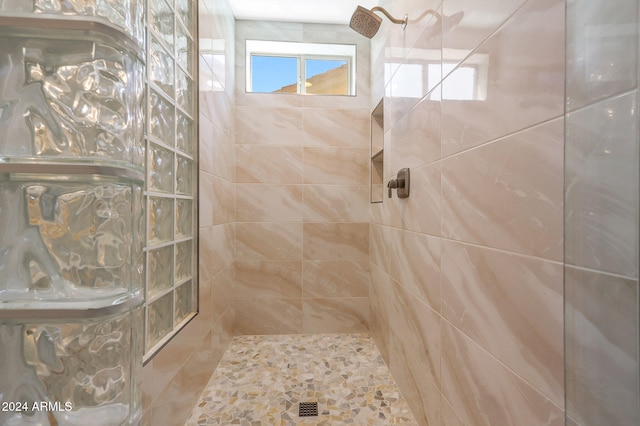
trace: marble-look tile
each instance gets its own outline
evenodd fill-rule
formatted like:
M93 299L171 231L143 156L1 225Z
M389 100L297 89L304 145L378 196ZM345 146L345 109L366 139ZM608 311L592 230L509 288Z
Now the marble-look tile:
M387 194L385 193L383 202L388 210L390 226L436 236L441 236L441 163L437 162L410 169L410 197L400 200L394 193L391 199L387 198ZM391 155L396 155L394 150Z
M300 147L288 147L237 145L235 152L235 175L237 183L303 184L303 149Z
M198 118L199 132L199 158L198 165L200 170L206 172L213 174L213 169L214 157L213 152L218 143L215 142L219 140L215 134L217 129L209 118L205 117L204 114L200 113Z
M385 273L389 273L390 269L389 256L390 258L388 242L390 241L389 236L390 229L379 224L371 223L370 229L369 260L384 271Z
M214 176L211 187L200 188L201 190L211 192L213 197L213 224L216 225L224 224L233 222L235 219L234 209L235 205L235 195L236 189L234 183L224 179L220 178Z
M305 334L293 336L239 336L234 339L196 405L187 425L231 424L308 425L321 426L351 424L379 426L391 424L413 426L417 424L398 388L370 338L363 334L339 334L309 335ZM318 416L301 418L297 415L300 401L318 402Z
M302 274L303 280L303 294L305 298L356 297L367 297L369 292L369 263L367 260L361 261L313 261L304 261Z
M199 228L209 227L213 225L213 215L214 207L218 200L216 200L213 192L211 189L214 185L215 177L207 172L200 170L199 175Z
M256 184L236 184L236 222L301 222L303 217L303 190L301 185L278 185Z
M368 331L369 303L367 297L337 297L335 298L306 298L302 300L303 320L303 333L359 333Z
M558 119L486 145L443 160L442 165L442 228L443 236L453 239L556 260L562 260L563 244L563 189L561 183L563 179L563 120Z
M447 25L443 34L443 60L454 65L458 64L491 35L519 8L528 0L503 0L498 2L480 3L474 0L448 0L443 3L443 14L448 17L455 18L450 20L452 25ZM458 25L454 23L459 19Z
M201 228L199 234L199 255L200 259L199 266L200 275L201 279L208 280L233 262L234 254L234 224L225 224L206 228Z
M567 84L566 93L568 110L573 111L592 102L629 90L637 86L638 78L637 64L638 58L638 40L637 33L638 11L638 2L634 0L620 0L614 3L608 1L598 0L585 3L574 0L568 0L566 14Z
M236 143L241 144L264 145L302 145L304 138L304 134L302 126L302 109L292 108L256 107L248 106L236 106Z
M465 426L461 419L460 419L451 405L444 397L441 397L441 426Z
M443 320L442 337L442 395L451 403L454 410L465 424L474 425L542 425L559 426L564 425L564 411L549 400L461 332Z
M415 168L440 159L441 155L440 101L425 98L403 117L393 125L390 131L390 140L389 149L385 151L385 161L389 161L392 170L399 170L404 167Z
M232 305L234 316L233 331L233 335L257 335L280 334L297 334L302 333L303 318L302 305L302 299L290 299L267 298L263 299L236 299Z
M389 240L390 275L427 305L439 312L441 308L441 274L440 270L441 254L441 240L427 235L391 228L389 232Z
M309 184L331 184L354 185L369 185L369 177L370 148L320 147L304 147L303 160L304 167L303 171L304 183Z
M369 147L370 143L369 135L370 131L370 118L368 110L364 109L344 109L322 108L303 108L302 113L303 127L305 135L304 146L331 146L354 147Z
M235 267L235 284L234 293L236 298L279 298L283 299L292 298L302 298L303 291L302 278L302 261L256 261L238 260L234 263Z
M440 390L441 324L440 315L426 305L400 284L394 282L392 292L388 301L390 305L389 368L406 395L409 405L420 424L440 424Z
M367 260L369 251L369 223L304 223L303 238L303 256L305 260Z
M565 271L566 289L566 361L567 413L582 424L637 425L640 421L640 414L638 382L639 366L638 341L639 337L638 312L638 281L596 272L567 267Z
M637 90L624 95L603 101L567 115L566 122L567 133L565 153L566 172L565 247L566 263L632 277L638 277L638 233L629 230L637 230L639 213L637 201L639 190L638 178L639 142Z
M235 284L234 281L234 270L233 265L229 265L213 277L211 281L211 289L209 293L210 300L209 302L212 307L212 318L209 322L209 324L213 324L221 320L221 319L227 311L233 300ZM202 307L200 307L200 311L202 311ZM208 296L205 293L204 297Z
M489 39L481 45L460 65L470 69L475 77L472 100L457 95L463 70L444 79L442 89L442 149L445 156L467 149L560 116L564 113L564 0L542 0L527 3L520 9Z
M236 223L236 235L235 260L300 260L302 257L303 228L301 223Z
M388 365L390 361L389 355L390 349L390 316L388 300L390 300L394 285L390 276L377 266L370 261L370 267L369 312L369 331L377 346L383 358Z
M304 185L303 189L304 199L304 207L303 218L305 222L367 222L369 218L369 205L370 189L368 185Z
M444 240L442 258L442 314L451 323L509 367L559 406L564 406L563 359L563 269L561 264L534 258Z
M190 417L193 405L193 401L197 399L206 386L208 379L215 369L215 365L212 361L212 351L210 347L211 332L204 339L200 336L201 345L185 362L169 384L158 397L152 411L152 424L182 424Z

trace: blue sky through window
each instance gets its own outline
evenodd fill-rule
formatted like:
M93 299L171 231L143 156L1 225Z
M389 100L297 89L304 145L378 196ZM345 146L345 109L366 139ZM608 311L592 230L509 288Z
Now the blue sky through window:
M262 56L254 55L250 57L252 62L251 67L252 91L260 93L269 93L281 89L282 87L297 83L298 58L294 57L270 56ZM305 62L307 79L315 75L321 74L331 69L337 68L347 63L345 60L322 60L310 59Z
M297 58L293 57L251 56L252 64L252 92L266 93L273 92L285 86L297 83Z

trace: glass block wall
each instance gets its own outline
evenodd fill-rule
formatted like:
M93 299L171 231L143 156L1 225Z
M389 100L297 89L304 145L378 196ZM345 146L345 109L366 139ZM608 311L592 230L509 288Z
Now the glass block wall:
M196 225L197 200L196 195L197 146L195 142L196 93L195 74L196 31L195 8L191 0L148 0L147 51L147 100L148 104L147 149L147 185L145 194L147 210L146 270L145 351L147 359L173 336L197 311Z

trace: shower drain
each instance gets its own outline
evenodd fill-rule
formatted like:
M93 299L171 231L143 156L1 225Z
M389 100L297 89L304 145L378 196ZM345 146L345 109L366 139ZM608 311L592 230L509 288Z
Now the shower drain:
M299 407L299 417L311 417L318 416L318 403L316 402L300 402Z

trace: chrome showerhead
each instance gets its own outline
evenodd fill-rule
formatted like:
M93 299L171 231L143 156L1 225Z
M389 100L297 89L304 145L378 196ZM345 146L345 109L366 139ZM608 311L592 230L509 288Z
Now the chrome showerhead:
M370 10L357 5L357 8L351 18L349 26L358 33L370 39L376 34L379 29L383 19L376 15L374 12L379 11L383 13L391 22L403 25L403 31L406 27L408 20L407 14L403 20L397 19L390 15L384 8L376 6Z

